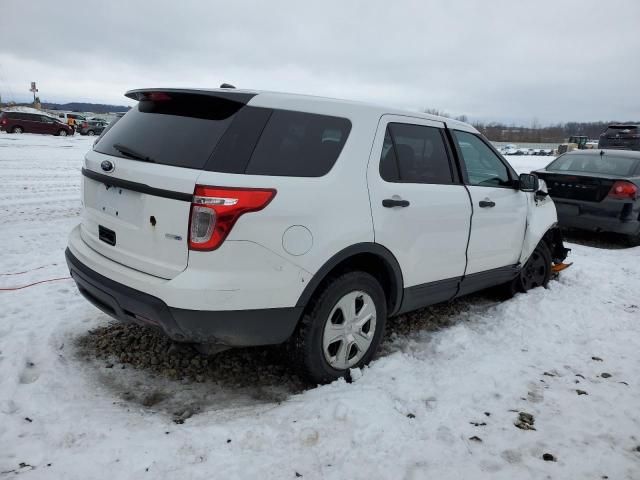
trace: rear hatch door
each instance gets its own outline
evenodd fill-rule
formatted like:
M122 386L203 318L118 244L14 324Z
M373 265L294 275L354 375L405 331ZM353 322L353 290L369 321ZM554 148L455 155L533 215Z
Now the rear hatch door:
M134 91L128 94L140 101L105 133L86 156L83 171L83 208L81 232L83 240L93 249L106 257L124 265L155 276L170 279L185 269L188 262L188 231L191 201L197 180L220 139L237 113L253 95L238 93L219 93L191 91L155 91Z

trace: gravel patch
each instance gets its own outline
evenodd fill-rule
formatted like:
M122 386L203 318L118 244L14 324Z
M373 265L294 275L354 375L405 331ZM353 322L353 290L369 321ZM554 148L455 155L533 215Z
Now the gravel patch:
M191 345L174 343L161 333L151 328L117 322L110 322L87 332L75 340L78 359L93 369L90 374L106 387L125 405L133 403L153 411L160 411L170 414L176 423L182 423L199 412L260 403L278 403L313 386L303 381L289 364L285 346L276 346L233 349L207 356L197 352ZM475 295L460 300L430 307L388 320L385 338L377 356L385 356L398 350L397 340L407 336L420 335L446 328L460 320L458 314L470 308L481 308L495 303L486 295Z

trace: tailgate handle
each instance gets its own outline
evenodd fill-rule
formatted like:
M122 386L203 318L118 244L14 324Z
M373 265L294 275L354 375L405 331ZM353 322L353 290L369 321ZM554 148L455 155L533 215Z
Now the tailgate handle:
M99 226L99 239L104 242L112 246L116 246L116 232L100 225Z

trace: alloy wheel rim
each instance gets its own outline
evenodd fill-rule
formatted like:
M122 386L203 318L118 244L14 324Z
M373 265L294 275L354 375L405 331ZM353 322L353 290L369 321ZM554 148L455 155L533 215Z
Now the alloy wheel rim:
M326 360L333 369L344 370L352 367L360 361L368 351L372 343L376 327L376 309L372 297L363 291L352 291L341 298L332 309L325 323L323 335L323 352Z

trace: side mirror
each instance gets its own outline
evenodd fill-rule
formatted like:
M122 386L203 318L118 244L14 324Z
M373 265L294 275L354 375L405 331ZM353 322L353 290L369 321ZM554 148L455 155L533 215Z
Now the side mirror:
M524 173L519 175L518 186L519 190L523 192L534 192L538 191L539 187L539 180L536 174L528 174Z

